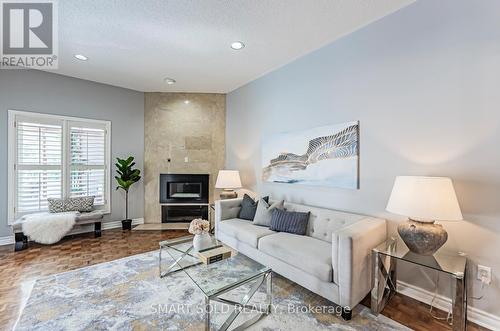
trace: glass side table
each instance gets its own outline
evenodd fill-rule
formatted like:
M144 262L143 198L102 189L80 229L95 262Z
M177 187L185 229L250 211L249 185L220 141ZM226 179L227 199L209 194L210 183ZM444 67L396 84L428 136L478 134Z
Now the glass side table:
M466 255L462 253L452 252L441 249L433 255L429 256L420 255L409 251L407 247L401 239L391 238L386 241L372 250L372 280L371 303L371 310L376 316L380 313L389 299L397 290L397 275L396 266L398 260L422 266L429 269L433 269L446 274L453 279L452 312L453 330L465 331L466 327L467 304L466 281L466 270L467 260Z

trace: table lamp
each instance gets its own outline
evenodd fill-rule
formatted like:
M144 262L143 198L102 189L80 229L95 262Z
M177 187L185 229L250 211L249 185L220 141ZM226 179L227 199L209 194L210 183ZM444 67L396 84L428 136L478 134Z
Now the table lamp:
M412 252L424 255L432 255L447 241L448 235L442 225L434 222L437 221L458 221L463 219L461 211L452 182L450 178L442 177L402 176L397 176L393 188L386 210L392 213L402 215L409 218L407 221L398 225L398 232L404 242Z
M234 189L242 187L240 178L239 171L235 170L220 170L216 181L215 188L222 189L224 190L220 194L220 199L228 199L237 198L237 194Z

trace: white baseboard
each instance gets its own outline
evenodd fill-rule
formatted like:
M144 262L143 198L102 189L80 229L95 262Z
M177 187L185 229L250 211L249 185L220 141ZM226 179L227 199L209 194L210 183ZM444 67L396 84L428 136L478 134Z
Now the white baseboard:
M467 312L467 320L491 330L500 330L500 317L476 308L469 305ZM401 281L397 281L398 292L402 294L417 300L426 304L430 304L434 295L434 293L416 286ZM449 310L452 304L451 299L445 296L437 294L433 306L438 309L445 311Z
M75 228L74 230L70 231L69 235L84 233L93 231L93 225L84 225ZM119 228L122 226L121 221L114 221L110 222L102 222L102 230L106 230L110 229ZM15 242L14 235L9 236L0 237L0 246L14 244ZM132 225L144 224L144 218L132 219Z
M111 222L103 222L102 225L102 230L112 229L121 227L122 226L121 221L115 221ZM144 220L143 218L139 218L137 219L133 219L132 221L132 225L135 225L144 224Z
M3 245L7 245L14 244L15 242L14 235L9 236L1 237L0 238L0 246Z
M94 226L95 225L91 224L89 225L85 225L79 226L74 229L68 233L68 235L72 235L90 232L94 232ZM120 228L122 226L121 221L112 221L110 222L102 222L101 229L102 230L107 230L116 228ZM132 225L135 225L144 224L144 219L142 218L132 219Z

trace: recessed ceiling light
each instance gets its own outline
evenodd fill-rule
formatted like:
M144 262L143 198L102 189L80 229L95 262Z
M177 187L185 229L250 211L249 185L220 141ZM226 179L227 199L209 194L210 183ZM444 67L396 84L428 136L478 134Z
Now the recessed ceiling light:
M191 102L189 100L185 100L184 102L185 104L189 104Z
M176 80L171 78L165 78L164 81L166 83L169 85L172 85L176 83Z
M231 43L231 48L235 50L240 50L244 48L245 46L246 45L242 42L240 41L236 41Z
M87 61L88 59L89 58L84 55L80 54L77 54L73 56L75 57L75 58L82 61Z

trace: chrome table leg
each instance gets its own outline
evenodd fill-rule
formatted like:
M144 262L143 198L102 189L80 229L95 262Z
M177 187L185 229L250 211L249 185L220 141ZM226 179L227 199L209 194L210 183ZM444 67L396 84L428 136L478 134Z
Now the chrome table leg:
M453 276L455 291L453 298L453 302L452 313L453 323L452 327L453 331L466 331L467 311L467 296L466 281L466 277L465 273L462 274L458 274Z

